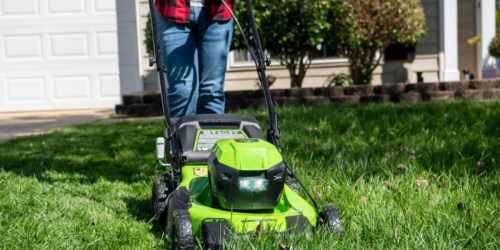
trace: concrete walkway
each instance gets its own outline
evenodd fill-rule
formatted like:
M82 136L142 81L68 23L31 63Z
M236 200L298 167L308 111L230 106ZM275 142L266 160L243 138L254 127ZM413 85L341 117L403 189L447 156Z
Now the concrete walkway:
M163 117L139 118L116 117L114 109L93 109L91 110L76 110L54 111L27 112L5 113L0 113L0 143L2 143L17 137L34 135L48 133L57 128L65 127L78 124L99 123L110 123L126 121L147 120L161 120Z

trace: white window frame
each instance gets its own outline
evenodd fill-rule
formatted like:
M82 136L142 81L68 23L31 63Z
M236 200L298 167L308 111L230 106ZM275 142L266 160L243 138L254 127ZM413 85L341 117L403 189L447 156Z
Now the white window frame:
M330 64L341 64L348 63L348 59L347 58L339 57L327 57L323 58L319 58L313 59L311 65ZM246 68L255 66L255 64L251 59L247 61L236 61L234 55L235 51L231 51L229 57L229 65L228 63L229 68ZM280 62L274 59L271 59L271 65L273 66L280 65Z
M229 67L232 68L244 68L252 66L256 65L255 64L252 59L245 61L236 61L235 58L235 50L231 51L230 50L229 61ZM251 53L249 52L247 51L247 53Z

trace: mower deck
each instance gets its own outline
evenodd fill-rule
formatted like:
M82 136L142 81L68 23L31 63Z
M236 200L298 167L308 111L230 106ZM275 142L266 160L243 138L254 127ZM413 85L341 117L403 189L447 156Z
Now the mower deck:
M202 229L203 223L212 222L223 223L227 222L226 226L230 226L231 231L237 233L248 233L255 232L259 226L259 230L268 229L278 232L290 232L296 230L301 230L307 228L316 227L317 215L313 207L306 201L293 191L286 184L282 196L278 204L274 209L253 211L233 211L221 209L213 206L212 196L210 190L208 177L203 175L206 170L206 166L189 165L183 167L182 173L183 179L179 186L178 190L185 188L190 194L194 194L189 201L188 210L192 217L193 235L200 237L203 235Z

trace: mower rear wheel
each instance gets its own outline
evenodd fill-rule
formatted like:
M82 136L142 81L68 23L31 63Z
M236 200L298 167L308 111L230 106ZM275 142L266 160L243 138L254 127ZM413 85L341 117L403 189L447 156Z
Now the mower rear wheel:
M168 195L172 192L172 181L170 175L161 174L154 175L152 191L152 207L154 215L154 218L160 226L164 227L166 223L166 215L167 199Z
M332 206L325 206L320 214L320 218L322 219L322 224L331 230L337 235L340 237L342 237L344 233L341 221L341 218L339 210L336 207Z
M194 244L191 217L187 209L177 209L173 211L172 217L172 221L171 230L169 230L170 238L172 241L171 249L175 249L188 250L193 249Z

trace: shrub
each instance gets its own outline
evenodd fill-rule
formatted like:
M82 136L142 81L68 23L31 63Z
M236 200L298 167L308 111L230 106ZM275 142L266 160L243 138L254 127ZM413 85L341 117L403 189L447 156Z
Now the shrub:
M404 45L416 44L420 37L425 34L425 16L419 0L373 0L324 0L328 3L327 20L331 25L326 40L329 46L336 49L338 53L348 58L350 63L350 71L354 84L370 84L372 79L372 74L374 70L380 63L381 58L385 50L389 45L397 43Z
M150 14L148 14L148 17L145 29L145 37L144 44L146 45L146 49L149 56L154 56L154 48L152 34L152 28Z
M496 35L491 41L488 47L489 54L494 57L499 58L500 58L500 33L497 33Z
M341 73L335 74L337 73L333 73L328 77L327 82L328 80L328 87L335 86L347 86L351 84L352 84L352 80L349 74L345 73Z
M280 65L285 65L289 72L291 80L291 87L301 87L304 78L313 58L317 56L319 52L319 48L324 41L324 36L326 29L329 25L325 20L324 10L326 10L323 2L315 0L275 0L271 1L267 0L253 0L256 23L260 33L261 42L264 50L268 51L272 57L280 61ZM247 35L251 34L244 1L238 1L236 9L236 15L242 24L244 30ZM236 26L232 49L246 49L243 39L238 28Z

